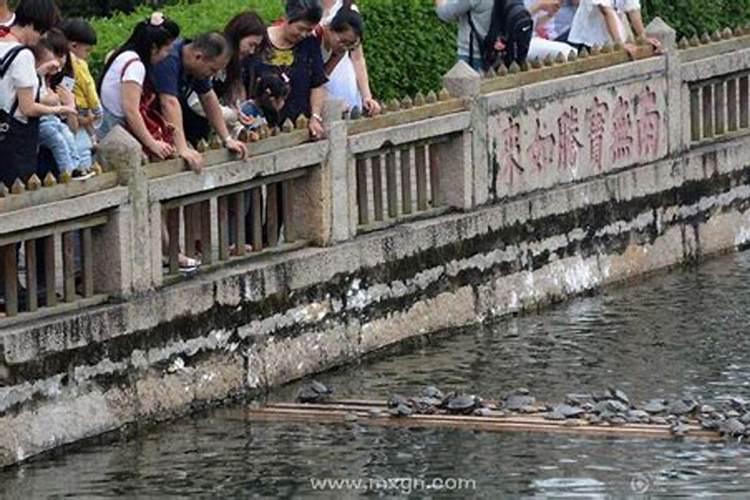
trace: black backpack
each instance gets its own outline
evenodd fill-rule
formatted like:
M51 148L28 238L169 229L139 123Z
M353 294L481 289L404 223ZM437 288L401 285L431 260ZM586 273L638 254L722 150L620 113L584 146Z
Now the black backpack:
M525 7L523 0L495 0L492 11L491 23L486 37L482 38L478 33L469 12L468 19L471 30L470 45L470 59L473 59L474 39L477 39L480 50L483 69L488 70L502 64L509 66L514 62L521 64L526 60L534 30L533 20L529 12Z
M16 98L9 111L0 108L0 141L3 141L10 129L11 125L13 125L15 112L18 108L18 99ZM32 50L27 46L19 45L9 50L1 60L0 58L0 80L4 78L6 74L9 70L12 64L21 52L25 50Z

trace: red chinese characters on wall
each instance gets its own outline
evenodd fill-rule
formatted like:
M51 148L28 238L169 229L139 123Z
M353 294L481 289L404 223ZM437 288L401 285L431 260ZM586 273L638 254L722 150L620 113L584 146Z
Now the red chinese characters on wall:
M542 171L552 166L555 160L555 152L556 140L553 133L543 134L544 127L540 119L536 118L536 132L535 137L531 145L527 150L529 156L533 165L540 171Z
M561 168L572 168L577 165L578 155L578 150L584 146L578 137L580 129L578 115L578 109L572 105L570 108L566 109L557 120L558 128L559 152L559 157L558 166Z
M500 121L499 164L504 178L510 187L526 174L549 172L553 179L566 172L572 172L573 177L583 175L579 172L601 173L606 169L622 167L635 162L652 159L659 154L663 145L663 113L660 109L659 94L649 86L644 86L635 93L619 90L610 94L599 92L594 97L578 99L572 104L567 103L554 115L543 109L530 123L519 116L508 116Z
M601 101L598 97L594 97L592 106L587 109L586 114L586 119L589 129L589 160L597 171L601 171L603 167L604 143L607 121L609 117L609 105L605 102Z
M501 166L502 172L507 172L509 184L513 186L514 180L514 175L517 173L523 174L524 170L521 164L521 130L520 123L515 119L509 116L507 126L503 128L502 133L503 154Z

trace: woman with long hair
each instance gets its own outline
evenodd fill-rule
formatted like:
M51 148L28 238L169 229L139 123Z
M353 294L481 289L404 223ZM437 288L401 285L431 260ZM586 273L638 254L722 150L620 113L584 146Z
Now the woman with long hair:
M157 11L147 19L136 25L129 39L108 58L99 83L99 89L104 110L104 121L97 133L103 138L115 125L122 125L137 139L152 156L161 159L166 159L174 153L174 147L152 127L147 126L141 108L144 91L148 92L150 67L167 57L172 43L179 35L179 26Z

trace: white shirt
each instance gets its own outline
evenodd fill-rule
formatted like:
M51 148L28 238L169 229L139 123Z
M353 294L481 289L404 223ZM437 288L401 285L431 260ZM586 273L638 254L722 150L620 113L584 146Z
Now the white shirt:
M17 98L17 89L31 89L35 98L39 87L39 79L36 72L35 59L31 50L23 50L17 56L2 79L0 79L0 108L9 113ZM20 43L15 41L4 41L0 42L0 59L2 59L11 49L20 45ZM23 123L27 123L27 119L18 108L15 113L14 117Z
M330 24L338 12L343 6L343 0L336 0L330 9L324 12L324 14L320 22L321 25L326 26ZM359 10L355 3L351 5L352 10L359 12Z
M626 13L641 9L640 0L582 0L573 20L569 37L569 41L576 44L582 44L590 47L603 45L608 42L613 44L616 40L611 39L607 28L605 17L601 11L600 6L613 8L617 14L619 35L621 40L626 40L628 36Z
M142 87L146 76L146 68L136 52L132 51L125 51L116 58L108 70L102 82L101 91L101 99L103 107L118 118L124 117L124 113L122 103L122 84L125 82L133 82Z

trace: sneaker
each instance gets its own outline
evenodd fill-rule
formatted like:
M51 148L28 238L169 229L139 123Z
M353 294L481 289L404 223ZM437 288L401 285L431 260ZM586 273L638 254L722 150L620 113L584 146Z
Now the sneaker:
M93 177L96 175L93 171L87 171L85 172L81 170L77 169L72 172L72 176L73 180L82 181L84 181Z

